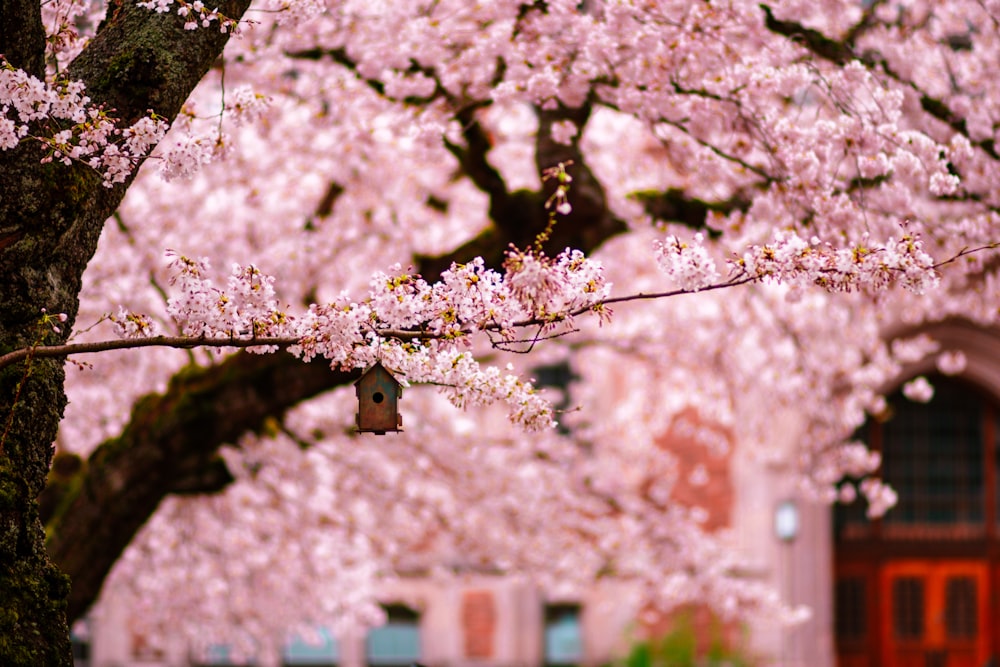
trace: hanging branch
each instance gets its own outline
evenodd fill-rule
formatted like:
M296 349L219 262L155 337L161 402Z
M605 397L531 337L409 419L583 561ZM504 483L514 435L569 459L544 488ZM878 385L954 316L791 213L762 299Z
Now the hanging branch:
M284 349L302 342L300 337L254 337L250 338L226 337L214 338L202 336L155 336L143 338L122 339L21 348L0 356L0 369L29 358L59 358L79 354L151 347L167 347L179 349L206 348L233 348L250 349L260 347L275 347ZM710 285L697 290L683 289L654 293L641 293L604 299L568 312L524 320L514 323L513 327L520 328L555 325L591 311L598 312L609 305L644 300L654 300L733 287L753 282L755 278L743 276L731 280ZM471 335L474 331L468 328L442 333L437 333L416 329L374 329L375 333L382 339L394 339L400 341L412 341L454 338L458 335ZM476 329L483 332L498 332L501 327L495 324ZM497 349L513 341L496 341L491 344Z

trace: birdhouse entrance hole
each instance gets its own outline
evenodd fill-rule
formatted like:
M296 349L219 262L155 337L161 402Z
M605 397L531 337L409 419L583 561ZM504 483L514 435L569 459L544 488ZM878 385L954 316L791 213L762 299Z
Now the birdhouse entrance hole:
M372 397L373 402L377 404L381 403L384 399L384 395L380 392L375 392Z

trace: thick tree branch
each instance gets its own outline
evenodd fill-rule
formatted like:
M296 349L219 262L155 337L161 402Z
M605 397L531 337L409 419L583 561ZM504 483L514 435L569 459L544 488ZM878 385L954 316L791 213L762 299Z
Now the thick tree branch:
M463 174L469 178L476 186L490 197L491 206L490 211L494 221L503 216L510 194L501 175L488 161L487 155L492 147L492 142L476 118L476 107L468 107L456 113L456 119L460 123L465 146L456 145L445 138L445 145L458 161Z
M69 618L78 618L96 597L107 573L137 531L167 494L219 489L229 480L220 470L217 449L223 443L234 443L243 432L259 429L265 417L278 417L302 399L355 380L360 373L331 371L324 362L305 364L282 353L263 355L238 354L213 367L187 369L174 377L164 394L147 396L135 404L130 422L121 435L102 444L88 459L73 493L66 494L50 520L48 547L54 561L73 578L73 586L69 601Z
M184 20L170 12L161 14L142 8L131 2L113 4L109 16L97 34L71 65L67 73L70 78L85 81L89 97L115 111L116 116L131 124L151 110L171 120L176 116L190 93L207 72L221 53L230 36L220 31L218 25L192 30L184 30ZM220 15L239 20L249 5L249 0L224 0L217 5Z
M775 17L770 7L765 4L760 4L761 9L765 12L765 25L770 31L784 36L802 45L813 53L829 61L842 65L859 58L847 44L830 38L818 31L804 26L796 22L780 20Z
M870 65L879 64L887 76L899 83L912 89L919 97L922 109L936 119L944 123L996 160L1000 160L993 138L977 140L970 136L965 119L951 110L945 102L928 94L914 82L903 78L896 73L880 55L869 51L862 55L856 54L848 43L834 40L813 29L805 27L795 22L778 20L767 5L761 3L760 8L765 12L765 25L770 31L784 36L800 44L812 53L838 65L844 65L855 60L864 62ZM866 14L861 23L870 20ZM854 30L848 38L854 40Z
M502 265L505 252L510 244L523 248L530 247L548 225L548 216L544 204L547 194L543 192L519 191L509 192L499 173L489 162L487 156L492 144L475 117L475 108L462 110L458 116L463 128L464 146L446 144L450 151L456 156L463 171L490 199L489 213L494 225L449 255L437 258L419 258L426 275L438 275L454 261L462 261L475 256L482 256L489 267L498 268ZM536 146L536 167L541 172L560 163L572 163L570 170L574 179L569 195L572 210L567 216L561 216L542 247L552 256L569 247L590 252L609 238L627 230L626 224L609 211L603 187L592 174L579 147L579 134L567 145L552 140L552 125L560 121L573 121L581 134L590 115L593 102L589 100L579 108L558 107L552 110L538 110L540 125Z
M711 213L728 214L738 210L745 212L749 209L751 203L750 199L738 195L723 201L706 201L691 197L685 191L678 189L670 189L664 192L637 192L630 196L642 203L645 211L656 219L679 223L694 230L706 230L706 217Z
M13 67L22 69L37 78L43 78L45 73L45 31L42 23L40 3L36 0L0 0L0 55Z
M580 147L580 140L593 109L594 101L592 97L578 108L566 107L560 103L553 109L539 109L539 130L536 141L536 167L540 173L561 163L571 165L568 169L574 179L568 197L572 208L568 216L560 216L544 247L551 254L560 252L567 247L576 248L594 248L604 240L627 230L625 222L615 216L609 209L604 188L590 169L587 161ZM553 129L558 123L573 123L578 131L566 145L555 138ZM530 240L526 239L521 243L528 244ZM539 232L532 230L532 235Z

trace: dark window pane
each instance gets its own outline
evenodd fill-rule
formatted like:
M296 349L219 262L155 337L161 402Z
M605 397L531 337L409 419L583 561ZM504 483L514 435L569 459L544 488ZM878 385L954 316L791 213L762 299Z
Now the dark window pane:
M942 377L934 378L935 396L928 404L915 403L898 396L892 402L894 416L882 426L883 474L885 481L895 488L899 495L899 504L884 517L887 524L915 523L936 525L949 524L981 524L984 516L983 442L982 425L983 401L978 394L960 383Z
M978 634L977 609L977 596L976 581L971 577L951 577L946 581L945 598L945 620L948 637L952 639L974 639Z
M899 577L892 582L892 610L894 633L896 638L900 640L918 640L922 638L924 633L924 581L916 577Z
M835 621L836 637L838 642L855 643L863 641L866 637L867 619L867 612L865 590L865 579L861 577L846 577L837 580L835 587Z

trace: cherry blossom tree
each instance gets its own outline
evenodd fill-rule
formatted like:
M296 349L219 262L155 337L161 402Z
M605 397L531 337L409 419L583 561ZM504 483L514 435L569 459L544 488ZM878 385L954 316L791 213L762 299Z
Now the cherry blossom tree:
M997 61L1000 7L988 0L771 2L707 1L382 2L343 0L109 3L55 0L2 4L0 307L0 517L0 657L5 664L68 664L67 623L87 610L109 575L142 594L150 637L168 627L231 634L235 647L266 653L296 624L374 622L378 586L409 570L441 576L474 567L531 577L546 589L579 589L603 575L630 582L652 609L699 599L732 616L761 608L796 616L759 583L742 578L730 535L706 530L704 512L677 499L681 484L712 484L703 470L684 470L670 452L672 438L689 437L714 450L782 461L804 495L833 502L864 494L874 515L891 507L894 493L872 476L879 458L848 438L865 417L885 409L880 392L908 363L940 353L932 339L911 336L922 324L956 317L989 326L997 317L997 89L989 68ZM351 381L378 359L407 383L405 431L374 442L354 435ZM533 368L559 363L576 373L567 413L553 413L549 394L532 386ZM797 413L805 432L794 452L775 450L771 415ZM959 373L962 359L945 353L940 369ZM906 393L923 398L933 389L918 381ZM865 479L858 487L837 485L845 475Z

